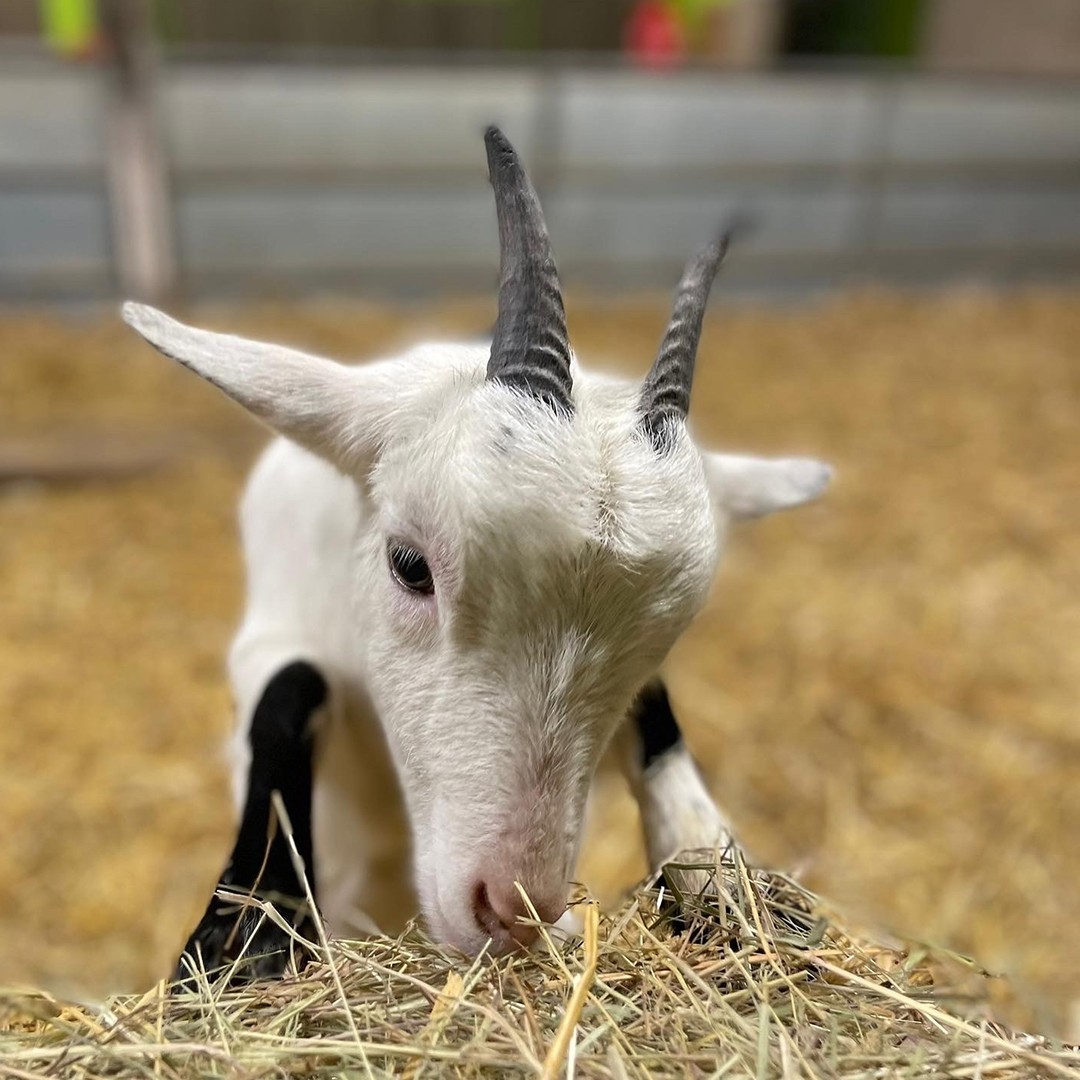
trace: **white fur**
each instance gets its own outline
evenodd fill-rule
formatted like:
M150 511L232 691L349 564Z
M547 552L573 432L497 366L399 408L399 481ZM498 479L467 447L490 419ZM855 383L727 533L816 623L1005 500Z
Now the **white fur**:
M766 459L744 455L705 453L704 458L707 479L715 498L731 518L740 520L755 518L780 510L796 507L819 497L830 483L833 473L831 467L813 459L805 458Z
M712 798L689 751L681 743L651 764L641 775L638 785L631 780L640 807L649 865L654 869L662 867L687 852L694 853L693 861L701 861L701 855L724 851L732 842L732 836L724 819ZM696 896L710 889L711 871L677 870L667 865L664 876L685 895Z
M246 775L246 728L265 681L286 661L307 658L325 673L332 689L321 735L315 799L316 858L326 913L332 923L362 926L362 911L390 930L412 914L406 820L411 830L415 883L424 915L434 936L475 953L489 938L473 914L477 883L504 890L519 880L542 914L554 919L562 909L578 851L585 800L598 759L633 698L701 607L713 577L727 520L798 504L821 493L829 471L816 463L701 454L682 428L668 453L658 454L638 429L638 386L573 368L574 417L570 420L485 377L486 347L425 345L397 359L351 368L284 349L188 328L149 308L127 304L124 317L157 347L209 380L290 440L274 443L255 471L241 510L248 575L248 609L230 658L237 703L238 795ZM387 570L387 545L400 540L424 553L434 574L435 595L426 597L404 591Z

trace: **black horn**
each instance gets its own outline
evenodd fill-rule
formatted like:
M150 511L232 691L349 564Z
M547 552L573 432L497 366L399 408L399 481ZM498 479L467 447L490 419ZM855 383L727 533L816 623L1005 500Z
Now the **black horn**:
M732 230L726 230L723 234L689 261L676 291L673 313L655 361L643 385L640 400L641 425L655 448L662 452L667 445L672 423L685 420L688 412L695 362L704 314L712 283L728 249Z
M492 125L485 134L490 180L495 194L500 244L500 280L497 319L487 369L487 378L515 387L566 413L572 413L570 353L563 302L548 235L539 200L512 146L499 129Z

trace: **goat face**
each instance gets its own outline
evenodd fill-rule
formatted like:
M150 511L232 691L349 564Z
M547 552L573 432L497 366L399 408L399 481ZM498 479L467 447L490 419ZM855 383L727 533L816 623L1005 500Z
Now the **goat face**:
M830 472L817 462L701 454L684 425L704 306L727 240L709 246L688 264L658 357L642 388L583 374L571 354L556 273L538 200L508 142L493 128L486 135L502 252L498 319L490 352L473 347L427 346L392 361L350 368L285 349L188 328L149 308L128 304L124 317L155 346L205 377L278 431L323 457L355 480L364 511L353 559L357 661L386 730L412 820L420 898L433 934L472 953L491 939L496 952L509 950L533 936L516 921L525 911L514 884L519 882L542 918L554 919L563 908L578 848L587 789L600 755L639 686L648 678L705 600L727 520L803 503L823 490Z
M368 681L396 757L414 828L419 889L428 923L439 937L474 952L491 935L497 948L513 945L514 914L525 914L513 883L519 882L544 919L561 913L577 851L587 789L600 754L645 676L652 672L702 603L715 572L716 527L699 455L687 439L661 458L642 435L632 396L587 391L582 381L572 420L491 381L446 394L423 432L387 444L367 482L375 526L362 537L356 577L366 631Z

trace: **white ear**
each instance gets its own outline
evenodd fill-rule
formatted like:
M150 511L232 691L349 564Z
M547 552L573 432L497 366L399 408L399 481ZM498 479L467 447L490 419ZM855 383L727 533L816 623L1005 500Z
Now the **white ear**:
M361 368L353 368L287 348L189 327L151 307L130 302L123 305L122 318L158 350L207 380L273 429L346 469L358 466L377 427L370 413L382 411L384 394L374 393Z
M775 511L796 507L820 497L834 475L831 467L817 460L806 458L770 458L714 453L703 453L707 481L715 505L737 520L762 516Z

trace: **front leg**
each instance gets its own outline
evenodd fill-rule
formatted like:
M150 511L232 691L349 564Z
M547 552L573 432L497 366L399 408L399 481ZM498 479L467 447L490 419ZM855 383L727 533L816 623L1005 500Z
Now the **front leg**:
M640 810L650 871L656 872L684 851L724 849L733 842L728 827L708 790L695 761L684 741L664 683L658 678L645 685L636 698L621 732L622 766ZM673 882L684 894L697 895L707 887L711 875L703 872L683 872L679 882Z
M273 791L279 791L293 828L293 836L313 893L315 888L311 819L313 776L313 715L327 702L327 683L318 670L307 662L298 661L281 668L268 682L253 713L248 733L251 759L246 798L236 843L220 883L228 891L248 893L270 901L304 938L313 939L314 928L303 888L272 805ZM237 906L215 896L186 945L174 977L183 979L189 973L187 956L209 971L231 963L243 954L234 977L243 980L277 976L285 971L296 946L291 937L255 908Z

